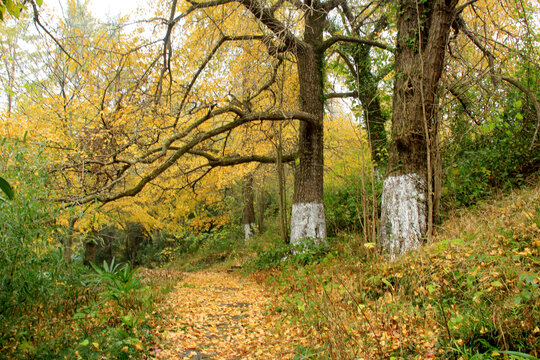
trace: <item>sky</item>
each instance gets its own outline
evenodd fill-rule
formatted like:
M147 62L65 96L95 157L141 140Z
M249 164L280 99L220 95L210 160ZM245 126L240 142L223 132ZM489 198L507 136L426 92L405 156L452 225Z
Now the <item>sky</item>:
M137 7L144 3L146 0L86 0L91 13L95 16L103 20L126 14L137 9ZM67 0L44 0L43 2L49 7L51 7L58 11L62 8L66 8Z

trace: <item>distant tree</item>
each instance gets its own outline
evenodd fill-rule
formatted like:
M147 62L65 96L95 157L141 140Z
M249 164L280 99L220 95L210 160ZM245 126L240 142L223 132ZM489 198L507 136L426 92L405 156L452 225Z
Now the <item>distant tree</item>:
M254 174L250 173L244 177L243 188L243 200L244 204L243 215L243 223L244 236L245 240L246 240L254 236L256 232L256 224L254 202L253 175Z

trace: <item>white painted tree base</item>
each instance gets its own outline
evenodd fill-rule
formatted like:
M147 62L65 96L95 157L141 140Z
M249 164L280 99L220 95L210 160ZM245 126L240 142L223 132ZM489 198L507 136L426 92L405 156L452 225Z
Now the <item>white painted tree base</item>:
M381 244L384 251L390 254L391 260L411 250L419 249L426 234L427 228L426 186L425 181L417 174L412 173L404 175L390 176L384 181L382 199L381 228Z
M256 233L255 228L256 230L256 225L255 223L251 223L249 224L244 224L244 228L245 240L247 240L253 237Z
M292 205L291 226L291 244L296 245L311 245L314 241L314 245L320 245L326 238L326 223L324 207L323 203L295 203Z

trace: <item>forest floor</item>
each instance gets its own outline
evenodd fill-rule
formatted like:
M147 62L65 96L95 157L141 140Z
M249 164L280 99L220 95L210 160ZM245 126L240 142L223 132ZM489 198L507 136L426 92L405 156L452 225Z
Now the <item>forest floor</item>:
M158 340L152 352L156 359L361 359L371 360L390 359L537 359L540 352L540 330L538 326L540 289L540 186L537 185L448 214L447 220L438 228L432 243L391 263L369 243L364 243L361 236L352 234L336 240L328 253L304 253L282 262L275 244L270 243L267 252L252 260L253 272L249 275L222 270L229 262L214 266L214 270L182 273L177 284L155 310L156 323L153 327Z
M155 348L156 359L290 359L294 356L296 347L302 344L304 338L302 329L269 310L271 296L264 287L238 274L232 274L225 272L195 272L186 274L160 306L162 321L155 328L160 343Z

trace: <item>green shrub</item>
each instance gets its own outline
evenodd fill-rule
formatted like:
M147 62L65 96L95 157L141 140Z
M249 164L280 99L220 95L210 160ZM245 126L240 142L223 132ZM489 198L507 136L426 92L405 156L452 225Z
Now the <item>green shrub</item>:
M91 264L96 273L93 277L94 282L103 286L105 289L100 295L105 299L113 299L120 306L124 308L127 307L126 303L130 301L130 297L134 295L134 292L142 287L142 284L140 280L135 274L135 270L128 263L121 266L113 259L110 264L104 261L102 267L100 267L95 264Z
M472 123L467 119L456 118L452 130L455 140L444 149L443 167L445 171L443 179L443 192L444 202L457 206L468 206L489 195L494 191L521 186L527 176L536 172L540 167L540 152L534 149L529 150L535 129L534 112L531 106L514 95L510 94L505 108L499 113L487 119L480 126Z
M325 243L314 245L313 240L307 239L304 245L283 244L268 247L270 248L255 247L256 256L249 266L253 270L263 270L283 265L298 265L303 266L308 264L320 262L321 260L332 256L332 238L328 238Z
M366 179L365 188L365 192L362 188L361 174L357 174L348 176L338 183L329 185L325 188L324 197L327 225L327 232L329 236L336 236L339 232L357 233L362 231L362 226L364 206L363 199L366 203L366 209L368 221L372 221L372 210L373 188L375 189L375 194L376 208L380 209L380 202L382 191L382 181L375 180L374 186L372 186L370 179Z

